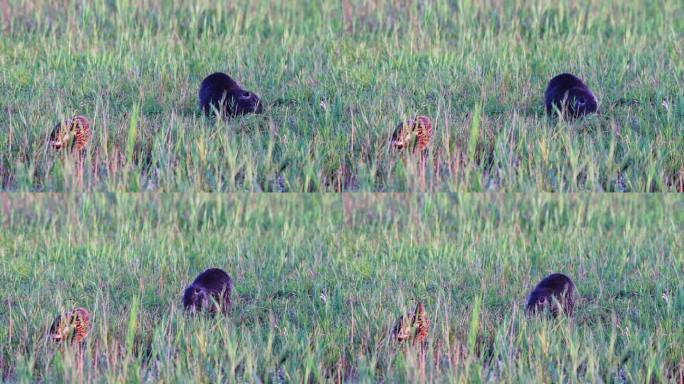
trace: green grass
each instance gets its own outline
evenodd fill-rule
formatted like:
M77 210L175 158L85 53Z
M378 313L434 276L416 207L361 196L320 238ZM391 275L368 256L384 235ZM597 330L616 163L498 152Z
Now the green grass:
M681 274L684 269L684 199L673 195L628 196L576 195L395 195L296 196L234 195L128 195L124 194L60 195L17 194L0 196L0 302L0 370L3 380L13 382L257 382L302 381L407 382L677 382L676 375L684 375L684 291ZM180 306L180 293L196 274L211 265L224 268L235 278L235 308L227 318L184 317ZM526 295L539 279L556 270L574 277L579 297L573 319L527 318L523 312ZM393 321L417 299L424 301L433 321L425 360L395 345L388 337ZM77 305L92 309L95 324L81 357L75 350L54 345L44 336L55 314Z
M671 191L684 188L684 4L680 1L543 1L532 4L519 1L413 1L407 0L281 1L186 2L177 0L45 1L11 0L2 10L0 43L0 179L3 190L40 191L90 190L97 191L326 191L349 190L372 191L614 191ZM200 117L196 94L202 77L216 70L227 71L263 97L266 112L221 123ZM547 80L565 70L583 77L599 96L602 114L578 121L557 123L544 116L542 96ZM46 136L58 120L79 112L93 119L95 134L85 164L83 183L77 182L72 160L45 149ZM436 135L425 170L413 159L388 151L387 143L393 129L405 116L428 114L436 124Z

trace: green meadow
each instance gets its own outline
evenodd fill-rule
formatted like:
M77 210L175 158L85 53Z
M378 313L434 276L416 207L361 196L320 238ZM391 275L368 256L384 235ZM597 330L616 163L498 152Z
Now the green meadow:
M454 0L229 1L131 0L61 1L7 0L0 2L0 189L16 191L365 191L510 191L523 192L684 191L684 2L673 0L578 1ZM202 78L215 71L226 71L264 99L265 113L223 121L204 118L199 112L197 94ZM600 113L577 121L557 121L544 115L543 94L548 79L561 72L572 72L584 79L600 99ZM76 169L73 157L47 149L47 137L57 121L80 113L92 119L94 131L82 172ZM436 128L428 159L423 165L411 154L396 153L388 147L390 135L400 120L420 114L430 116Z
M684 243L684 199L674 195L626 196L578 195L323 195L238 195L17 194L0 196L0 373L4 382L273 382L616 382L680 383L684 378ZM235 279L234 308L228 316L192 316L182 313L181 292L198 273L209 267L222 267ZM543 276L556 271L571 275L577 287L576 311L573 317L526 316L526 295ZM46 335L54 316L79 305L91 310L94 326L83 347L53 344ZM432 322L425 354L397 343L389 336L396 317L414 307L417 299L424 302Z

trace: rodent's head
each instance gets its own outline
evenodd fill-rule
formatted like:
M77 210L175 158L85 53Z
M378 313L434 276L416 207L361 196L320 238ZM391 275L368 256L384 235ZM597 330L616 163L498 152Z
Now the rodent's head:
M561 294L545 288L538 288L530 294L527 305L527 312L531 314L536 314L541 312L545 312L548 308L554 318L561 314L573 315L573 301L572 297L567 295L566 291Z
M71 313L63 314L56 317L51 326L49 333L51 339L56 342L59 342L67 339L68 335L72 332L73 328L72 324Z
M574 87L569 90L567 100L568 98L568 104L569 112L572 116L577 117L596 112L598 108L598 103L594 94L586 88L580 87Z
M238 115L250 113L262 113L262 105L259 97L255 94L253 92L242 89L237 89L232 91L231 97L229 101L234 108L233 110L235 115Z
M64 121L59 123L54 127L50 136L49 144L55 149L59 150L67 146L67 145L75 135L74 128L75 122L71 119Z
M409 120L399 123L396 127L392 137L391 143L394 148L398 150L402 150L410 145L415 136L414 132L415 120L410 118Z
M203 308L207 308L209 304L210 298L208 294L204 289L196 287L192 285L185 289L183 297L183 303L185 310L195 311L200 312Z
M550 289L542 288L538 288L533 291L529 296L526 308L529 313L535 314L540 312L544 310L547 305L553 300L552 293L553 293Z

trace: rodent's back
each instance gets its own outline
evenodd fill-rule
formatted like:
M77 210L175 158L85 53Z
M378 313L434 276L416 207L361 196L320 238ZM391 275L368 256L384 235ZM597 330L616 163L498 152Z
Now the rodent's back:
M589 87L578 77L569 73L563 73L552 78L549 82L546 89L544 100L547 113L552 113L554 109L554 105L560 110L566 97L571 100L576 98L583 101L578 104L568 102L568 107L571 114L575 117L589 113L596 112L598 105L598 101L596 97Z
M551 79L548 84L545 93L545 103L547 111L551 112L553 109L553 103L558 102L560 98L562 98L564 93L572 87L582 87L586 88L586 85L577 77L569 73L564 73L556 76Z
M211 104L218 105L224 96L224 93L229 93L234 90L241 89L240 87L231 77L224 73L216 72L209 75L202 81L199 92L200 106L205 112L210 112Z
M554 273L547 276L540 282L538 286L550 288L555 291L562 291L567 288L570 291L574 290L574 284L572 280L568 276L561 273Z
M227 286L229 290L232 286L232 280L228 274L221 269L217 268L210 268L198 275L191 285L200 288L210 291L221 291Z
M195 279L183 292L183 305L186 310L191 309L200 310L204 309L214 313L218 308L209 302L214 299L220 306L225 313L230 310L232 303L231 297L232 293L232 280L226 272L218 268L210 268L199 274Z

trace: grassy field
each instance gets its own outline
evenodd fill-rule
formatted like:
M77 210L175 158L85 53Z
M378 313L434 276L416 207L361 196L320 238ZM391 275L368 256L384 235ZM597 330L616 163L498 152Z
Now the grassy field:
M393 196L367 195L328 196L202 195L12 195L1 195L0 248L0 371L5 382L299 382L310 381L393 382L680 382L684 377L684 288L681 281L684 268L684 199L673 195L606 197L595 195L488 196L484 195ZM182 289L200 272L211 265L226 268L236 281L235 308L228 317L187 317L179 307ZM537 281L552 271L563 271L574 278L579 296L574 318L529 318L523 313L526 296ZM56 314L77 305L92 309L95 326L80 357L74 348L61 348L46 339L46 331ZM419 300L424 301L433 321L426 355L397 346L388 336L395 319Z
M0 0L0 131L0 181L4 190L37 191L93 190L98 191L333 191L344 190L377 191L684 191L684 3L675 0L575 1L449 1L445 0L237 1L122 0L64 1ZM220 123L200 116L196 92L203 77L216 70L228 71L265 100L265 113ZM575 122L555 122L543 116L542 95L547 82L553 75L570 70L586 80L599 97L601 114ZM61 119L78 113L91 117L95 131L81 181L70 159L46 149L48 131ZM417 114L429 115L436 125L436 135L426 164L390 151L387 146L392 130L403 118Z

